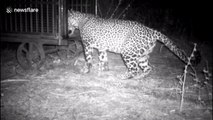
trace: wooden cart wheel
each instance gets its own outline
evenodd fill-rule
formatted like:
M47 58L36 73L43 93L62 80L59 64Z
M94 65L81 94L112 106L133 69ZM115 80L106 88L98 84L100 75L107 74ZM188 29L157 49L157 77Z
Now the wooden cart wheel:
M67 46L60 46L58 54L59 54L60 58L73 58L77 56L82 52L83 52L83 49L81 43L77 41L73 41Z
M40 44L31 42L29 43L23 43L18 47L17 54L17 59L20 65L25 69L35 69L40 68L44 61L45 55L42 44Z

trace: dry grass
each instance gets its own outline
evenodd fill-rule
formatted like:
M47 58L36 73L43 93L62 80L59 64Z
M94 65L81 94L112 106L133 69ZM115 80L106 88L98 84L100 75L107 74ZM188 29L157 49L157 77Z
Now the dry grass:
M109 54L110 58L110 71L106 72L98 73L96 64L89 74L84 74L78 73L83 66L84 62L81 55L75 67L73 65L75 60L59 61L56 66L51 69L45 70L41 74L23 79L8 80L1 83L1 118L4 120L80 120L169 120L192 119L211 119L211 111L205 109L200 105L190 101L185 100L183 114L178 112L179 106L178 92L179 90L177 85L175 82L175 77L182 71L171 67L166 67L163 65L156 67L148 77L138 80L121 80L115 77L116 74L121 74L121 72L126 70L119 56L113 54ZM165 69L164 71L156 72L160 69Z
M16 60L15 61L16 57L16 54L15 56L16 51L11 49L7 49L9 48L6 49L1 51L1 79L5 79L15 75L16 74L15 69L18 64Z

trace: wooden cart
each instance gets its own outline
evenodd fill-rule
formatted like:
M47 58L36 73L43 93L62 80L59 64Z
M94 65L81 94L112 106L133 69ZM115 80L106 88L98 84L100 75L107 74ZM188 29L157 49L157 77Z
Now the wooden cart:
M0 26L1 35L0 36L1 42L17 42L21 43L18 48L17 53L17 59L19 63L22 67L26 69L33 68L37 68L41 66L44 62L46 54L52 52L62 49L70 53L73 53L73 57L79 52L78 50L79 42L80 38L78 34L68 38L67 21L67 11L69 7L75 10L81 10L79 11L94 13L94 0L3 0L3 7L6 10L1 13ZM53 49L44 50L44 45L51 45L58 46Z

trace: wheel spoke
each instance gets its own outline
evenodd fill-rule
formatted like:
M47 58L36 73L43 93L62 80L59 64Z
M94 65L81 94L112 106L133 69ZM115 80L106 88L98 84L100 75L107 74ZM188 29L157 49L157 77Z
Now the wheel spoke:
M26 69L33 68L33 69L36 68L40 67L43 62L43 61L45 57L45 53L44 53L42 44L32 43L22 43L19 47L17 51L17 57L18 61L22 67Z
M29 52L24 46L22 50L23 51L27 54Z

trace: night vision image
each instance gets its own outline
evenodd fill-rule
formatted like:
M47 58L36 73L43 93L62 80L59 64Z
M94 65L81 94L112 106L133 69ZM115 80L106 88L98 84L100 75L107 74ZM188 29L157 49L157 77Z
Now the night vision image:
M1 5L0 29L1 69L1 119L4 120L212 120L212 52L210 20L210 2L198 1L166 0L2 0Z

